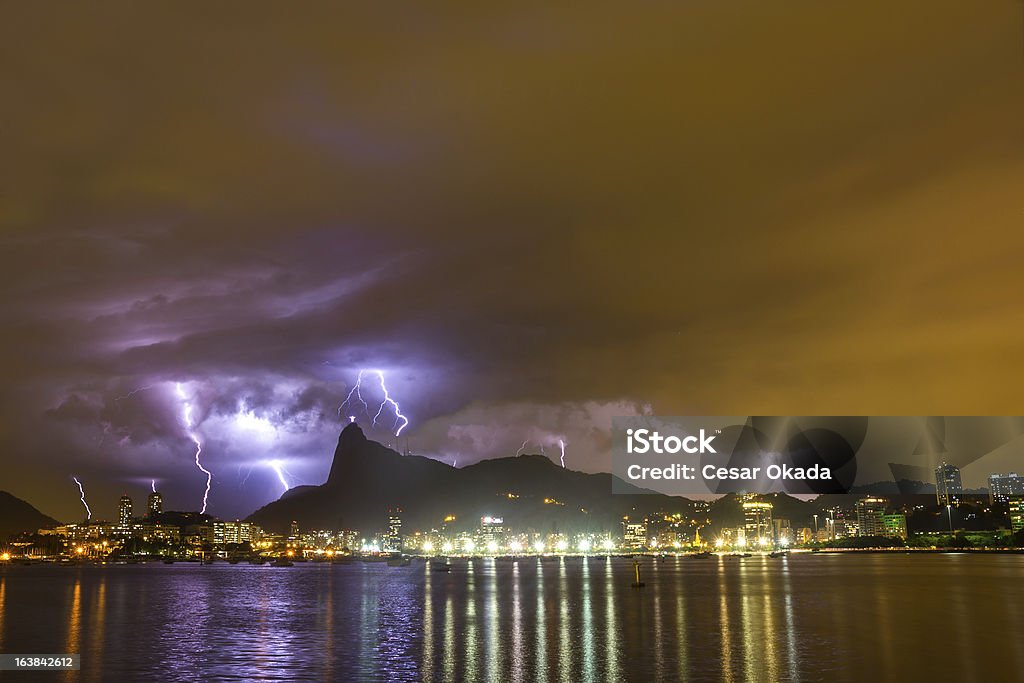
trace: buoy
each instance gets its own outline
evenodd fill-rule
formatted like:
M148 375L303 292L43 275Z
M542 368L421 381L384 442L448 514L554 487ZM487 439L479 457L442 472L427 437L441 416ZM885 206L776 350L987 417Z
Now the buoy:
M641 588L645 586L645 583L640 580L640 565L639 560L634 560L635 581L632 585L633 588Z

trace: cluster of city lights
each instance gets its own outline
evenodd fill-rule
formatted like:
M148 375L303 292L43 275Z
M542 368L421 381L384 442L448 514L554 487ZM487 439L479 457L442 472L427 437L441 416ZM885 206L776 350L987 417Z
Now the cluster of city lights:
M459 544L458 551L468 554L483 551L489 554L496 554L502 551L502 546L496 541L490 540L479 549L475 541L467 539ZM547 552L554 552L563 553L570 550L570 544L565 540L560 540L552 544L546 544L539 539L532 546L532 551L536 554L543 554ZM452 541L444 541L438 549L434 542L428 540L423 544L422 549L424 553L434 553L439 549L444 554L457 552L457 545ZM518 554L523 552L527 549L521 541L511 541L505 548L509 553ZM582 539L577 543L576 548L579 552L586 553L595 549L595 545L588 539ZM610 551L616 548L614 541L608 537L601 541L599 548L604 551ZM376 544L363 544L364 552L377 552L380 548L375 548Z
M741 537L731 543L727 541L727 539L719 537L715 542L716 548L722 548L727 545L731 545L737 547L742 548L747 546L747 542L745 538ZM757 539L757 546L766 547L772 544L772 540L763 536ZM781 538L778 542L778 545L785 547L789 546L789 540L785 538Z

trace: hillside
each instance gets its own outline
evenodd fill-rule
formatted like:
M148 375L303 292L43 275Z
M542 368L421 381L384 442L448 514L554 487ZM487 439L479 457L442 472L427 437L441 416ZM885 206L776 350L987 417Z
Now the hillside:
M42 513L30 504L4 491L0 491L0 540L3 540L14 534L24 531L34 531L40 528L52 527L58 525L58 521Z
M446 516L455 515L457 528L474 528L482 516L499 516L515 528L543 531L617 531L624 515L640 516L661 510L687 510L693 504L686 499L654 494L626 494L612 494L612 474L588 474L560 467L542 455L526 455L482 461L459 469L429 458L400 454L366 438L359 426L352 422L341 433L328 480L324 485L299 487L253 513L249 519L272 531L285 532L293 519L303 528L357 529L368 533L385 528L388 507L401 506L407 530L438 528Z

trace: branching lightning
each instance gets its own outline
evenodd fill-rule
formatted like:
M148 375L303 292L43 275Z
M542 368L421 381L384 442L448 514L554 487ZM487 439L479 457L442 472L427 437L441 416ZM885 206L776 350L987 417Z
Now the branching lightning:
M86 498L83 485L77 477L73 476L72 478L77 485L80 491L81 501L87 513L87 520L91 520L91 510L87 502L86 503Z
M397 428L395 432L396 438L409 424L409 419L401 413L400 404L392 398L386 385L383 371L376 369L360 369L356 382L338 409L338 414L341 418L344 408L357 401L362 405L363 411L367 416L371 415L369 406L362 395L363 381L366 373L374 374L378 378L383 398L376 412L372 417L372 425L377 427L377 422L386 406L391 406L395 414L395 418L392 428ZM355 422L355 415L349 415L350 422Z
M133 390L122 396L115 397L114 401L117 402L128 399L141 392L154 388L158 384L151 384Z
M279 460L272 460L267 462L268 466L273 469L283 487L285 492L290 491L290 486L285 476L285 472L287 471Z
M559 438L560 453L560 457L561 465L564 469L566 467L565 460L565 444L563 440Z
M192 405L186 395L181 383L176 383L176 393L182 401L183 408L182 413L182 420L188 435L191 439L196 447L195 458L195 463L198 469L206 475L207 479L203 499L201 514L205 514L208 503L208 498L212 481L212 473L203 467L200 460L200 456L202 451L202 445L194 430L194 426L192 422Z

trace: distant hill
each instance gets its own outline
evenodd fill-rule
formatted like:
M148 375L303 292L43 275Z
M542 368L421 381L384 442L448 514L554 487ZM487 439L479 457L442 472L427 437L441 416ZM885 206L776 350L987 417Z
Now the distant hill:
M638 517L659 511L685 511L693 508L690 500L658 494L612 494L612 475L583 473L560 467L544 456L528 455L486 460L459 469L426 457L402 455L366 437L357 423L350 423L340 435L328 481L322 485L298 487L253 513L249 519L266 529L283 533L295 519L303 529L355 529L368 534L385 528L388 507L402 507L406 530L439 528L445 516L456 515L455 529L476 529L482 516L504 517L507 525L544 532L619 531L623 515ZM640 491L621 481L621 486Z
M10 536L25 531L36 531L37 529L58 526L60 522L42 513L30 504L4 491L0 491L0 540L4 540Z

